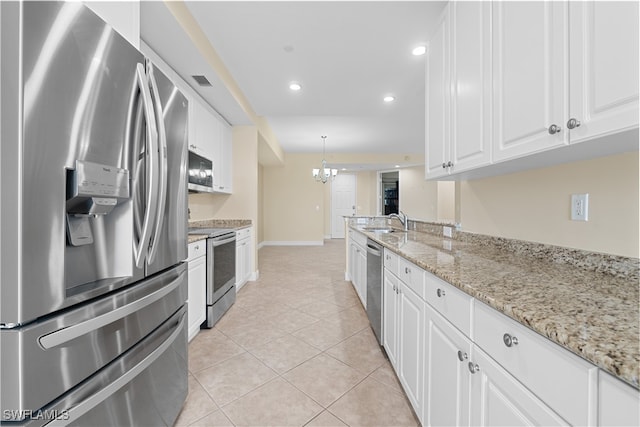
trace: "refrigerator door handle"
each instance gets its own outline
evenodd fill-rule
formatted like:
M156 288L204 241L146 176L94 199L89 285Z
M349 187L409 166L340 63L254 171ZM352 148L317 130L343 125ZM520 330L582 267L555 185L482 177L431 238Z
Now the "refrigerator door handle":
M157 84L153 72L153 66L150 62L149 67L149 78L157 123L159 142L159 172L160 178L159 183L158 194L159 194L156 211L158 212L153 233L150 242L150 247L148 261L149 264L153 263L158 250L157 239L162 230L168 185L167 181L168 177L166 132L164 124L164 116Z
M83 402L68 410L66 419L62 418L58 418L47 424L47 426L56 427L66 426L75 422L82 416L114 394L118 390L130 382L157 360L174 342L180 334L187 316L183 315L176 328L168 338L157 348L129 371L105 387L102 388Z
M184 275L180 275L166 286L146 296L126 305L78 324L64 328L40 337L39 342L44 349L50 349L61 345L76 338L114 322L134 313L155 302L163 298L179 286L184 280Z
M158 184L157 158L158 152L158 134L150 91L143 64L138 63L136 71L137 82L141 92L147 128L147 138L149 146L147 152L150 159L146 166L148 191L145 209L145 216L142 228L141 238L137 247L134 246L135 256L135 264L138 268L141 267L143 260L147 254L151 238L151 227L155 223L158 194L156 187Z

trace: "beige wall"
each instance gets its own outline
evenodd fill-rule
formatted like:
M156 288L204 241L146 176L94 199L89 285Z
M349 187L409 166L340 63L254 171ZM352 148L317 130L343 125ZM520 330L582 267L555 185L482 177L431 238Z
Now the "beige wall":
M455 199L456 186L454 181L439 181L437 184L437 221L442 222L447 222L454 223L456 218L455 211Z
M264 222L264 242L322 242L324 237L324 223L325 185L317 183L313 180L311 170L318 165L318 154L285 153L283 167L264 167L264 192L263 196Z
M459 184L459 217L463 230L486 234L633 257L639 257L639 182L638 152L634 152L495 177L470 181L464 181ZM570 198L573 193L589 193L589 222L570 221Z
M262 165L258 165L258 225L257 240L258 244L264 242L264 168Z
M356 174L357 178L357 190L356 188L357 196L356 195L357 202L357 215L368 216L375 216L377 213L377 172L373 171L364 171Z
M416 167L401 169L399 176L399 207L409 218L430 221L436 221L438 218L438 183L434 181L425 181L424 165Z

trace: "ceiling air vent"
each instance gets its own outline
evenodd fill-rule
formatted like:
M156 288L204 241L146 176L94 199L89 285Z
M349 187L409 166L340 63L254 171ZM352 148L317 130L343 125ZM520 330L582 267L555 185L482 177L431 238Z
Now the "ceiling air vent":
M193 75L192 78L201 86L211 86L211 84L208 80L204 75Z

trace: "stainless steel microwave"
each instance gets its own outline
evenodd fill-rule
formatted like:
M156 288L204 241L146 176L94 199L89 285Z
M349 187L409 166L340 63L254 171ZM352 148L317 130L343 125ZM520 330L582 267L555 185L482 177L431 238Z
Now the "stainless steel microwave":
M188 188L190 191L203 192L213 192L213 162L189 150L188 157Z

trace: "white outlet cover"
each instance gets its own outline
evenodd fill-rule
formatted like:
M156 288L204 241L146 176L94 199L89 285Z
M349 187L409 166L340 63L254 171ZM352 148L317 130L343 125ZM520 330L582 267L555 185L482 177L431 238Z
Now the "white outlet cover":
M572 194L571 199L571 220L576 221L588 221L588 207L589 197L588 193L584 194Z
M450 227L444 226L443 229L443 233L444 237L448 237L451 238L452 236L452 228Z

